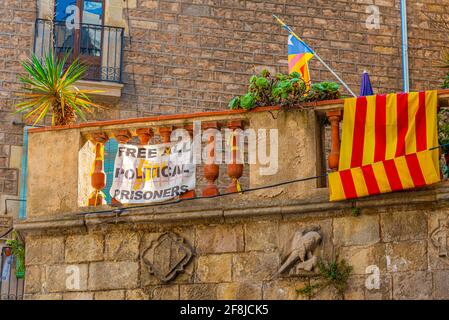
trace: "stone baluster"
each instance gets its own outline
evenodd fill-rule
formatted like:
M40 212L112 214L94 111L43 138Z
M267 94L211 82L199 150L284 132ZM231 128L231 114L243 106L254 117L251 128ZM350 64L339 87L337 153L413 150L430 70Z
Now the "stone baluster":
M141 145L148 145L149 142L153 136L153 130L150 128L140 128L136 130L136 133L139 139Z
M195 190L191 190L187 191L181 195L180 196L181 199L185 199L194 198L196 197L196 194ZM191 123L190 125L186 125L182 127L185 130L189 133L191 139L192 145L193 148L193 126Z
M202 196L208 197L218 195L219 191L214 181L218 178L219 174L219 166L215 162L215 136L210 134L208 138L207 153L207 162L204 166L204 174L207 184L204 188L202 192ZM203 130L212 129L219 129L218 122L209 122L202 125Z
M126 129L120 129L118 130L114 130L113 133L114 138L120 143L122 144L126 144L132 137L132 135L130 131Z
M171 139L171 133L173 129L171 126L168 126L164 127L160 127L159 129L159 133L161 137L162 141L162 143L169 143Z
M91 185L94 189L94 190L89 197L88 202L88 206L97 206L102 204L103 200L103 196L101 191L106 185L106 176L104 172L103 164L104 160L104 145L109 139L106 133L102 132L96 132L91 135L91 141L95 146L95 159L93 165L93 169L91 175Z
M130 131L126 129L121 129L117 130L114 130L113 133L114 138L121 144L126 144L132 137L132 135ZM114 206L119 206L122 204L117 199L113 198L111 200L111 205Z
M227 187L226 192L237 192L241 191L240 188L239 178L243 175L243 164L237 163L237 159L238 153L242 151L239 150L238 137L235 133L235 130L243 128L243 124L241 120L228 121L227 126L231 131L231 139L229 143L231 150L231 162L227 166L227 173L231 180L231 184Z
M340 153L340 133L339 129L340 129L339 125L342 118L342 110L336 110L332 111L327 111L326 115L331 125L331 150L328 159L328 165L331 170L338 170Z

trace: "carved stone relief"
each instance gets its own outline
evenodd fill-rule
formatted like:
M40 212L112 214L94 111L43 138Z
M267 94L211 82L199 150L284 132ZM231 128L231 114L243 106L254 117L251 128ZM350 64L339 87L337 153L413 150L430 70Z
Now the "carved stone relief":
M449 255L448 251L449 223L449 218L445 218L447 219L440 219L439 222L439 226L431 232L430 238L432 243L438 251L439 258L440 257L447 258Z
M313 271L318 261L317 255L314 253L322 241L322 237L319 226L312 226L307 228L296 231L293 235L291 239L282 250L281 255L281 266L278 271L277 274L299 275L305 271Z
M192 248L187 244L183 238L171 232L166 232L161 235L154 241L151 244L144 252L142 257L145 264L148 268L150 273L152 274L162 281L167 282L175 278L178 273L182 272L187 264L191 261L193 254Z

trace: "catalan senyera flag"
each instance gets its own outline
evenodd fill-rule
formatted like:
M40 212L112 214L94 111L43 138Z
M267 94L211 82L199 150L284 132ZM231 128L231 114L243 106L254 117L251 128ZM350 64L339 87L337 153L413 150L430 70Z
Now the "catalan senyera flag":
M440 181L437 124L437 91L432 91L422 92L404 93L351 98L345 100L339 166L338 171L329 174L330 201L349 199L424 186Z
M297 72L301 74L306 84L310 84L310 78L308 66L308 61L313 58L314 55L312 50L304 43L291 34L288 37L288 61L289 73Z

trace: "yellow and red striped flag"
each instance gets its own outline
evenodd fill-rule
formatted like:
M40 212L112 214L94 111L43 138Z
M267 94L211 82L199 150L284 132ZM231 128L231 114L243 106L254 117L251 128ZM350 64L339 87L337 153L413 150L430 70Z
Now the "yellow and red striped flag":
M350 98L345 100L339 166L339 170L329 174L330 201L336 201L419 187L440 181L437 124L437 91L428 91Z

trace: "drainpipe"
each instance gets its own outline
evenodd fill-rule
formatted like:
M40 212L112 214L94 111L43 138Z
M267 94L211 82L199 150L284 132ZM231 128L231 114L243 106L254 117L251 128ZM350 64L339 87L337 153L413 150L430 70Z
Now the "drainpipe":
M403 90L405 92L409 92L409 72L408 49L408 36L407 21L406 0L401 0L400 3L401 23L402 45L402 58Z
M19 219L24 220L26 217L26 206L27 184L28 162L28 130L31 126L24 126L23 138L22 159L21 158L22 166L20 182L20 192L19 196L21 200L19 208Z

